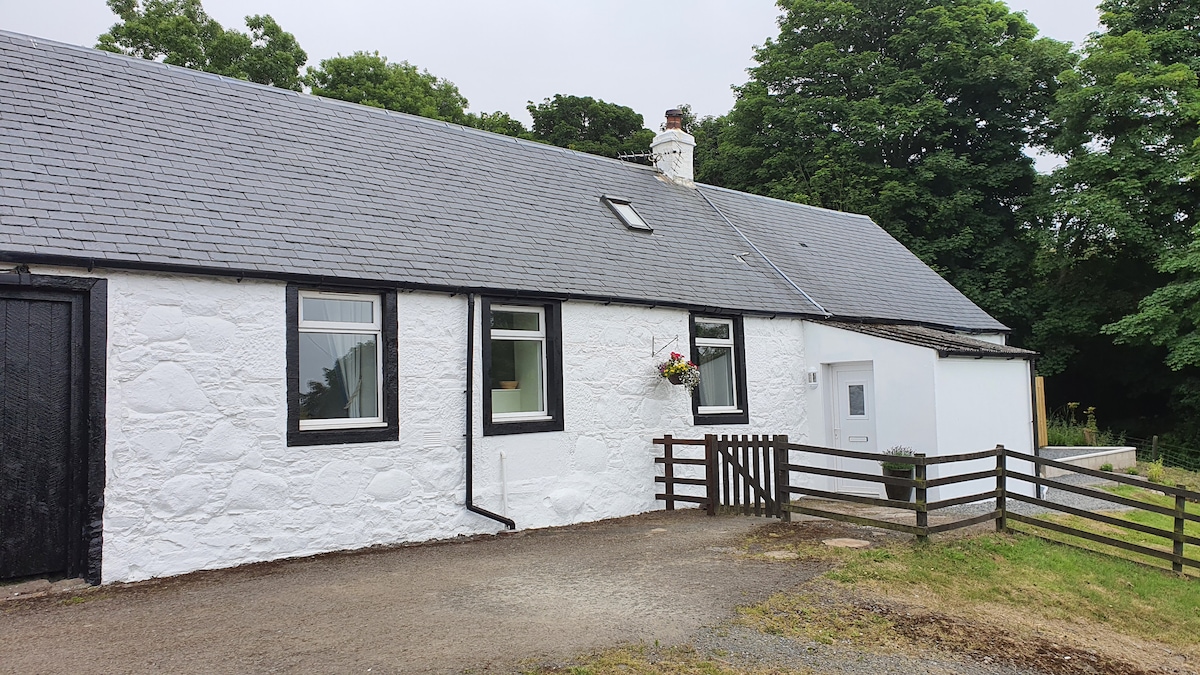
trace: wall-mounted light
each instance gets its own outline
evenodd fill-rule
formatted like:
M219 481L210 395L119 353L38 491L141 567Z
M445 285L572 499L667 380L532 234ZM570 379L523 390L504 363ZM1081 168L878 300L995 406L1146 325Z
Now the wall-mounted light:
M807 371L807 377L806 379L808 387L815 390L818 386L818 369L815 367L810 367Z

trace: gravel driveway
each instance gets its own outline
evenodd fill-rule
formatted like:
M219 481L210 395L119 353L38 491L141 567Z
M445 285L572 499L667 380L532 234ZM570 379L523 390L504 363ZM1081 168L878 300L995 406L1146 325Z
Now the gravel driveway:
M627 643L688 645L740 668L779 668L854 675L953 673L960 675L1025 675L1041 672L1024 664L996 662L975 653L912 655L888 654L767 635L729 623L737 606L759 602L775 592L797 589L825 571L821 563L748 556L738 547L749 532L774 520L738 516L708 517L693 509L466 541L322 556L24 600L0 602L0 673L410 673L515 672L533 664L566 664L581 654ZM796 518L811 540L855 535L883 543L899 534L801 517ZM1094 671L1051 669L1056 673Z
M812 578L822 570L809 564L780 565L741 557L730 550L747 531L764 523L763 519L735 517L707 518L695 511L677 511L493 538L267 564L95 591L78 596L83 602L62 596L0 603L0 673L225 672L457 672L467 669L509 670L518 659L554 660L624 642L682 642L702 627L730 618L736 605L753 602Z

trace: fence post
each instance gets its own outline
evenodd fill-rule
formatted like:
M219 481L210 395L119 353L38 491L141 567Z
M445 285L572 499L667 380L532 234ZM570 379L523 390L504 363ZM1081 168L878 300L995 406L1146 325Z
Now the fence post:
M996 445L997 457L996 500L996 508L998 512L998 516L996 520L996 532L1002 532L1006 531L1006 448L1001 444Z
M1184 550L1184 529L1185 521L1184 517L1186 500L1182 493L1176 495L1175 500L1174 530L1173 543L1173 554L1175 558L1172 562L1172 568L1174 572L1182 574L1183 570L1183 566L1182 562ZM1179 484L1175 486L1181 490L1185 490L1186 486Z
M787 468L789 455L788 450L788 435L777 435L772 438L774 456L775 484L775 499L778 515L783 522L791 522L791 511L786 508L790 503L790 473Z
M705 434L705 459L706 465L705 469L707 500L707 515L715 516L719 499L718 466L718 455L716 446L717 436L712 434Z
M674 499L673 448L672 435L666 433L663 437L664 445L664 468L665 490L665 509L669 511L674 510Z
M914 454L914 458L920 460L915 466L916 492L916 524L920 532L917 536L918 542L924 543L928 541L928 521L926 480L927 468L924 462L926 455L922 453Z
M1151 461L1155 461L1159 458L1158 455L1158 436L1153 434L1151 441Z

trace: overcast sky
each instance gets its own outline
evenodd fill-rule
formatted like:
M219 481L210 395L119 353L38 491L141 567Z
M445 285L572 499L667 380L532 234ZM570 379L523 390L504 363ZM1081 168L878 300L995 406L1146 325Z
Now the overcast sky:
M657 129L665 109L687 102L700 114L724 114L734 103L730 85L745 83L754 47L777 33L777 7L769 0L457 0L453 2L388 0L203 0L207 12L225 26L244 30L245 14L269 14L297 38L314 66L320 59L359 50L377 51L395 61L406 60L456 84L475 112L505 111L529 123L525 105L560 93L589 96L632 107L644 116L648 127ZM0 28L68 43L93 46L97 37L116 21L103 0L0 0ZM1009 6L1024 12L1045 35L1079 44L1097 27L1096 0L1010 0Z

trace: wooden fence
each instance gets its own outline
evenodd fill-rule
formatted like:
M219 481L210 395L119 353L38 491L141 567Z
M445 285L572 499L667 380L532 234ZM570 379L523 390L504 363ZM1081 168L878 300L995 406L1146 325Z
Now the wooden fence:
M1175 572L1189 566L1200 568L1200 559L1185 556L1184 545L1200 546L1200 538L1185 534L1185 521L1200 522L1200 515L1185 511L1186 500L1200 501L1200 493L1177 486L1150 485L1140 480L1009 450L1001 446L979 452L933 456L918 454L902 461L914 465L913 479L835 469L791 461L794 453L873 461L889 460L886 455L789 443L787 436L707 436L703 439L680 439L667 435L652 442L663 446L663 456L654 460L664 466L664 475L654 478L665 487L655 498L665 501L669 511L680 501L698 504L712 516L720 509L748 515L789 518L792 512L913 534L923 542L930 535L995 520L997 531L1006 531L1011 520L1171 562ZM1017 480L1044 487L1083 495L1109 503L1173 517L1172 531L1009 491L1010 481ZM1166 539L1173 548L1169 552L1015 512L1009 508L1009 499L1097 522ZM1041 477L1044 465L1162 492L1175 498L1173 509L1086 487ZM831 477L912 488L916 498L906 501L840 493L794 484L796 474ZM846 513L793 502L793 495L912 511L915 521L911 524ZM987 513L930 526L929 514L945 508L994 499L995 508ZM992 490L931 502L927 501L929 489L991 478ZM953 473L955 465L993 458L994 466L981 470ZM677 477L676 466L703 467L703 476ZM1008 459L1030 463L1032 473L1014 470ZM928 467L940 466L951 474L929 479ZM680 446L693 448L693 456L679 456ZM679 493L678 486L690 486L694 492ZM703 488L703 495L695 494L694 488Z

